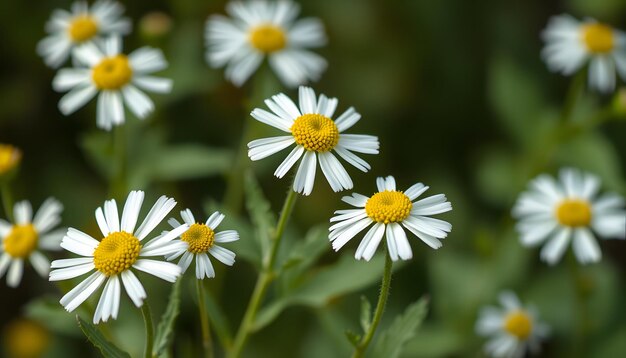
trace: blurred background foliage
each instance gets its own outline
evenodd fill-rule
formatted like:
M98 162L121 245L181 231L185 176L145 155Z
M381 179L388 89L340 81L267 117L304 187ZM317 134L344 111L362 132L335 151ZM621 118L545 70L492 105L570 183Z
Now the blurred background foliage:
M353 105L364 118L353 130L381 137L381 155L367 158L374 169L366 175L351 168L356 193L373 194L375 176L393 174L402 188L419 181L431 186L431 193L446 193L455 210L444 217L455 227L441 250L435 252L413 239L414 260L396 267L388 306L381 328L389 327L396 316L425 294L430 298L428 315L416 335L405 343L403 357L480 357L483 340L475 336L473 326L480 306L495 303L498 291L511 288L538 307L542 318L553 327L553 337L544 347L545 357L618 357L626 352L626 314L621 305L625 292L626 258L624 242L602 241L603 262L573 271L565 260L552 269L539 261L538 251L522 248L511 226L510 207L529 179L541 172L555 173L562 166L573 166L599 174L606 189L626 194L623 168L626 163L626 95L607 97L586 92L573 113L572 125L565 131L557 124L571 79L549 73L539 55L542 45L539 34L550 16L566 12L581 18L591 16L622 29L626 27L626 2L620 0L521 1L405 0L301 0L304 15L322 18L327 30L330 45L320 50L330 66L314 90L339 98L339 112ZM253 138L276 134L272 129L253 123L248 113L266 97L281 90L293 97L296 91L282 89L276 79L265 77L237 89L224 80L222 71L210 69L204 62L203 23L210 14L223 12L225 0L124 1L135 28L124 44L126 51L146 45L162 48L171 65L162 75L175 79L171 95L154 96L158 111L143 122L128 120L128 188L147 190L149 202L164 193L178 199L177 211L189 206L197 214L221 207L228 172L241 154L243 127L252 125ZM69 8L70 0L49 0L44 2L0 1L0 142L15 144L24 151L23 165L13 187L15 198L32 200L36 207L49 195L64 202L63 224L95 233L94 209L110 195L108 182L116 173L112 135L95 129L95 102L65 119L56 108L60 95L50 89L54 73L35 53L36 42L44 36L43 27L53 8ZM259 330L246 349L250 357L346 357L351 348L343 333L347 329L357 332L361 294L374 303L383 266L381 256L369 263L353 261L354 242L340 253L332 252L326 238L328 220L345 193L333 193L320 175L312 196L299 198L281 255L285 273L271 291L272 303L262 307L257 323ZM58 302L60 291L28 269L20 289L10 289L0 282L0 325L4 333L3 354L9 353L12 332L26 331L33 341L45 342L46 357L97 355L77 327L74 315L64 312ZM274 214L266 212L252 216L230 215L224 227L240 230L242 239L234 247L239 259L231 270L219 265L216 278L206 283L212 294L208 307L217 335L226 337L236 329L252 289L259 258L259 233L249 224L267 222ZM248 177L248 206L269 207L278 213L289 179L276 180L271 173L282 158L275 156L261 162L247 163L256 178ZM191 344L200 337L191 277L182 281L182 304L175 337L174 356L193 356L198 348ZM137 357L143 348L143 326L139 311L124 297L119 320L104 324L121 347ZM163 312L171 286L144 275L149 301L157 318ZM592 116L609 108L608 120L597 125ZM14 321L25 315L35 321Z

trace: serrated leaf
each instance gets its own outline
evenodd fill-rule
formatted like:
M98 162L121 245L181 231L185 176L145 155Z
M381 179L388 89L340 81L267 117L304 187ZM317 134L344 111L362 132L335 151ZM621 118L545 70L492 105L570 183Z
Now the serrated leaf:
M415 336L419 327L426 316L428 307L428 299L422 298L407 307L403 314L396 317L391 326L385 330L381 332L380 337L376 342L372 350L372 356L377 357L394 358L399 357L405 344Z
M360 323L364 333L368 331L371 325L371 316L372 312L371 308L371 304L368 299L364 296L361 296L361 306Z
M271 205L264 195L258 182L251 171L248 171L245 176L245 180L246 206L255 229L255 236L262 250L263 258L269 247L271 240L271 236L276 220L276 216L271 210Z
M106 339L98 329L92 324L84 320L77 315L76 318L79 326L83 333L94 346L99 349L103 356L109 358L130 358L130 355L117 347L112 343Z
M181 280L178 280L172 287L167 306L165 311L157 327L153 349L154 354L158 356L164 354L173 341L173 335L175 322L180 312L180 302Z
M361 335L355 333L349 330L346 330L344 333L349 342L355 347L357 347L361 339Z

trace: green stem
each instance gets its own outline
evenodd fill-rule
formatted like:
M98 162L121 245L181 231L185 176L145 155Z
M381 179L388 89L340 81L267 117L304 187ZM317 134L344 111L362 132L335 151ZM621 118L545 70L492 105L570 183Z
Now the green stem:
M12 207L13 209L13 201L9 184L8 180L1 183L0 186L0 194L2 197L2 203L6 218L11 222L14 222Z
M573 79L570 85L565 101L563 109L561 114L560 121L561 123L565 123L570 121L575 108L579 98L583 90L585 83L586 75L586 71L582 70Z
M275 279L274 266L276 261L279 248L288 220L291 214L297 197L297 194L290 185L288 194L285 200L279 220L273 238L272 246L268 254L263 261L263 268L257 280L254 290L239 328L231 351L228 356L235 358L240 356L244 346L252 330L258 309L270 284Z
M203 280L196 280L196 284L198 300L199 311L201 324L202 336L202 344L205 355L205 357L209 358L213 358L213 347L210 330L208 315L206 311L205 302L205 297L203 284Z
M568 266L569 270L576 294L576 300L575 313L572 317L577 317L576 331L575 336L576 338L573 347L574 351L573 352L572 357L587 357L587 337L590 333L590 320L588 299L589 297L589 291L586 283L587 279L581 271L576 258L571 254L567 256Z
M154 334L154 330L151 312L148 302L144 302L141 308L142 313L145 325L146 336L145 351L145 355L144 353L145 358L152 358L153 356Z
M386 258L380 292L377 305L373 319L368 331L356 347L352 357L355 358L363 357L373 337L382 317L389 293L392 273L392 266L393 262L389 254L385 253Z
M127 175L127 149L126 124L122 125L116 126L113 135L113 148L115 159L115 172L110 184L110 196L118 199L122 199L126 193L127 189L126 177Z

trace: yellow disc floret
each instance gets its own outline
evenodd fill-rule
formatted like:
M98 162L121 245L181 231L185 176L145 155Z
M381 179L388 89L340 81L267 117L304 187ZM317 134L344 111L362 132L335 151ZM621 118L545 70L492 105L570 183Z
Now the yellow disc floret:
M70 37L74 42L78 43L83 42L89 40L95 36L98 32L98 24L96 20L92 17L88 16L80 16L72 20L68 28L68 32Z
M522 311L514 311L508 314L507 314L504 320L504 329L510 334L521 340L528 338L532 332L532 320L526 312Z
M249 40L252 46L263 53L270 53L278 51L284 48L287 43L287 38L283 29L277 26L269 24L253 27L249 33Z
M339 131L334 121L327 117L320 114L304 114L296 119L290 130L297 144L302 145L307 151L326 152L331 150L339 143Z
M103 90L116 90L121 88L131 81L133 72L127 56L121 54L111 57L105 58L93 68L92 75L93 80L97 88Z
M376 222L387 224L392 223L401 222L408 217L412 208L412 203L408 196L401 192L397 191L385 191L374 194L366 203L365 210L367 215Z
M141 247L140 242L136 237L129 233L122 231L111 233L102 240L94 251L94 264L96 269L108 276L116 275L130 268L135 263L138 258Z
M9 145L0 144L0 175L8 172L12 169L18 165L21 159L21 151L13 146Z
M592 211L591 206L587 201L576 199L568 199L561 202L556 209L556 218L561 225L572 227L576 227L589 226L592 216Z
M590 52L599 54L611 52L614 49L615 41L614 33L612 28L606 25L598 23L584 25L582 28L582 39L585 45Z
M196 223L191 225L187 231L181 235L181 240L188 243L188 251L195 254L204 253L208 251L214 244L215 234L213 230L205 224Z
M49 346L51 339L51 334L46 328L39 323L29 319L20 318L6 325L3 339L4 347L9 357L24 358L31 358L42 357Z
M4 241L4 251L14 258L26 258L36 249L38 241L38 233L32 224L28 224L24 225L14 225Z

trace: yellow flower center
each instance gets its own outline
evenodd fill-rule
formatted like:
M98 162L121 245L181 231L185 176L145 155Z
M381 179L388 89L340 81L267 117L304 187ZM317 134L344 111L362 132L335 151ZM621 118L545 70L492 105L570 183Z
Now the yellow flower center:
M582 39L588 50L593 53L607 53L612 51L614 47L615 41L613 30L612 28L606 25L598 23L591 24L585 25L582 28Z
M9 171L19 164L21 157L21 152L16 148L10 145L6 145L0 144L0 175L1 175Z
M286 46L287 40L285 33L282 28L270 24L266 24L251 28L249 35L249 40L252 46L264 53L270 53L281 50Z
M11 357L28 358L40 357L43 356L50 343L51 335L49 331L42 325L35 321L28 319L19 318L7 325L4 330L4 340L7 355Z
M504 324L504 329L510 334L521 340L528 338L532 332L532 323L531 319L527 313L522 311L515 311L510 313L505 317Z
M124 231L111 233L102 240L94 251L94 264L96 269L108 276L116 275L130 268L135 263L138 258L141 247L140 242L136 237Z
M290 130L297 144L302 145L306 150L320 152L325 152L329 151L335 147L339 140L339 131L334 121L327 117L320 114L304 114L296 119Z
M401 222L408 217L413 205L410 199L404 193L397 191L385 191L374 194L366 203L365 208L366 214L376 222L388 224L390 223Z
M565 226L576 227L587 226L591 223L592 214L591 207L589 203L583 200L573 199L568 199L561 202L556 209L556 216L559 223Z
M38 233L32 224L28 224L24 225L14 225L4 241L4 251L14 258L26 258L36 249L38 241Z
M115 90L119 89L125 85L131 80L133 72L129 63L128 57L124 55L115 55L117 56L105 58L93 68L92 77L97 88L103 90Z
M204 253L208 251L212 247L214 243L215 233L211 228L204 224L195 223L183 234L181 236L182 241L188 242L188 251L195 254Z
M74 42L78 43L86 41L90 39L95 36L98 32L98 24L95 19L89 16L81 16L74 19L70 24L68 30L70 37Z

